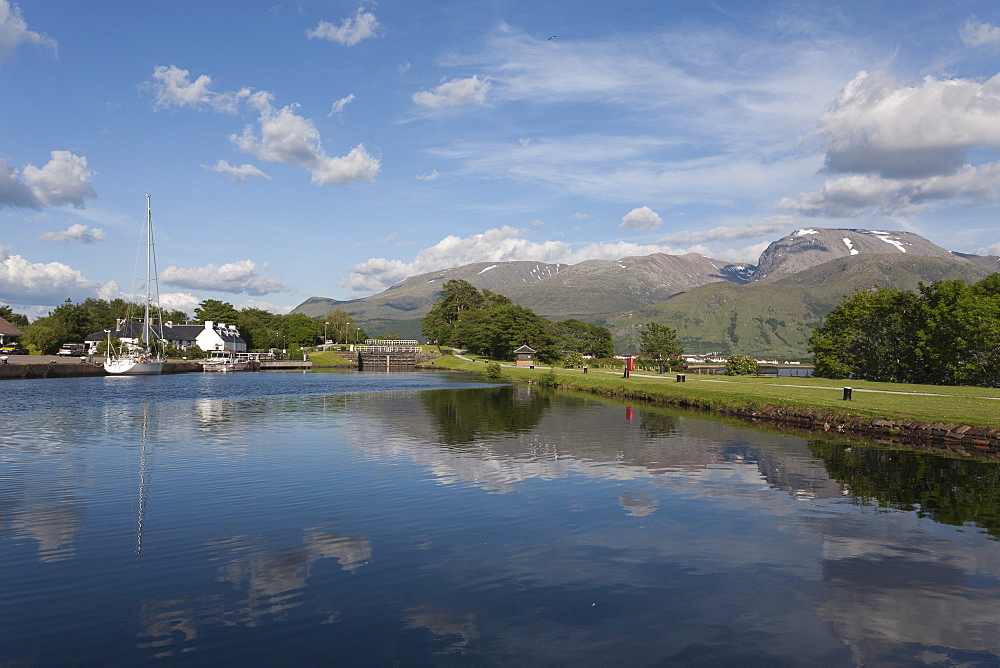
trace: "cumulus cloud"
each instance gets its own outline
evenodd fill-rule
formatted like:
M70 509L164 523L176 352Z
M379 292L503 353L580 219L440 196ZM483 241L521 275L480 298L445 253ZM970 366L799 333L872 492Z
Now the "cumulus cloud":
M189 107L198 109L207 107L220 112L235 113L240 102L253 94L249 88L243 88L237 91L216 92L212 90L213 81L209 75L200 75L192 82L188 70L171 65L154 67L152 87L154 94L154 109L164 109L175 107Z
M861 72L846 85L832 106L819 120L826 148L825 168L829 173L849 175L826 181L823 190L782 199L779 207L813 216L858 216L870 211L886 215L911 213L941 200L957 200L963 206L995 202L998 196L998 164L970 165L969 151L977 148L1000 149L1000 74L984 82L970 80L927 77L915 85L900 84L886 74Z
M22 44L33 44L51 49L55 54L57 47L56 41L42 34L29 30L18 5L12 4L7 0L0 0L0 64L14 51Z
M77 301L94 295L103 287L100 283L87 279L78 271L61 262L35 263L31 262L20 255L12 254L10 248L0 245L0 302L29 305L34 304L53 306L63 302L68 297Z
M412 99L417 105L434 109L471 104L484 105L491 85L488 79L480 79L475 75L466 79L455 79L441 84L430 91L423 91L413 94Z
M165 310L179 310L191 315L201 302L200 298L190 293L180 292L161 293L158 296L159 306ZM138 292L134 293L123 291L115 281L111 281L98 288L96 295L99 299L110 301L116 299L121 299L135 303L142 303L145 299L145 294Z
M647 206L643 206L632 210L623 217L620 227L638 230L651 230L659 228L662 224L662 218L654 211Z
M377 31L380 26L375 16L371 12L365 11L363 7L359 7L353 16L342 19L339 25L324 21L320 21L316 28L305 32L309 39L317 38L339 43L346 46L353 46L365 39L377 36Z
M193 268L169 267L159 273L159 279L164 283L184 288L211 290L236 294L261 295L289 290L283 284L281 278L256 273L256 264L250 260L243 260L218 266L214 264Z
M854 217L873 212L881 215L912 214L938 201L950 199L961 205L971 206L994 202L1000 198L1000 163L991 163L978 167L966 165L953 174L922 179L889 179L873 175L857 175L826 181L822 190L811 193L803 193L794 198L782 198L778 205L780 209L791 210L804 215L816 217Z
M312 173L312 182L321 185L342 185L355 180L373 181L380 168L380 160L370 155L362 145L358 145L345 156L328 156L322 146L319 132L312 121L296 113L297 105L291 105L275 110L270 103L270 97L261 95L254 98L253 102L260 110L259 122L260 134L256 134L253 127L247 125L241 135L231 135L230 139L239 149L264 161L296 165L310 169Z
M575 263L590 259L614 259L634 255L647 255L652 253L705 252L704 248L698 247L681 250L659 245L643 245L625 242L597 243L575 248L566 242L558 241L535 242L522 237L523 230L505 226L466 237L448 236L433 246L420 251L412 262L381 258L373 258L351 268L349 275L340 284L351 288L354 295L358 296L378 292L410 276L476 262L496 262L526 260L550 263Z
M986 45L1000 45L1000 28L986 23L982 23L970 18L960 29L960 36L962 40L966 45L974 47Z
M25 208L37 209L49 206L71 205L77 208L84 208L84 198L97 196L91 184L94 174L87 166L87 159L67 151L51 151L50 161L40 168L33 165L26 166L21 172L9 166L4 160L0 159L0 207Z
M220 159L215 165L202 165L203 169L223 174L227 176L235 182L244 182L253 177L258 177L270 180L272 178L253 165L247 164L236 166L230 164L225 160Z
M861 72L846 85L830 109L819 118L827 150L826 166L830 172L875 174L890 178L911 178L952 173L966 163L968 149L976 147L1000 148L1000 75L984 82L962 79L941 79L927 77L917 85L900 84L886 74Z
M331 107L331 111L329 112L328 117L341 113L348 104L355 100L355 95L352 93L334 102Z
M683 244L702 243L748 239L777 232L783 231L796 226L794 219L789 216L777 216L758 222L735 226L720 226L705 230L697 230L677 232L658 239L658 243L679 243Z
M38 237L39 241L63 243L83 243L88 244L103 240L105 237L103 230L99 228L90 228L82 224L72 224L65 231L44 233Z

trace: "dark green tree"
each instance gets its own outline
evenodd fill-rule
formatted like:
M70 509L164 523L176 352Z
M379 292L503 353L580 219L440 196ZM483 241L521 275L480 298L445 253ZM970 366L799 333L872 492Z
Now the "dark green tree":
M683 349L680 344L675 330L661 323L649 322L642 329L640 336L641 340L640 349L642 356L661 367L678 368L681 363L679 358L683 355Z
M195 319L198 324L202 324L206 321L212 321L218 323L235 324L239 318L239 313L231 303L212 299L207 299L200 302L194 313Z
M884 287L877 287L866 290L858 290L844 300L827 315L823 325L815 330L809 341L809 350L815 357L816 375L833 378L849 377L877 381L903 381L911 379L916 365L917 345L921 319L919 299L915 293Z
M612 334L606 327L581 321L577 319L570 319L555 324L560 337L563 350L570 351L598 358L611 357L614 353Z
M239 311L239 316L235 322L240 333L247 345L248 350L264 350L274 346L274 338L273 333L277 331L276 322L278 316L262 309L248 307Z
M482 310L496 305L511 304L510 300L502 295L485 290L482 294L471 284L464 280L453 279L446 282L435 304L421 322L421 333L430 340L442 345L450 345L456 323L467 313Z
M0 316L15 326L22 329L28 325L29 323L27 316L14 312L10 306L0 305Z

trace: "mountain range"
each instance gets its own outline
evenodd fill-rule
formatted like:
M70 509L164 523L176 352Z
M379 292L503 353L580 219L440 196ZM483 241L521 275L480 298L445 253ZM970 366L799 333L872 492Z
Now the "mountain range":
M541 315L557 320L573 318L609 326L615 337L617 351L638 353L639 325L653 320L675 328L687 353L745 354L798 360L807 357L806 342L812 330L846 294L877 285L913 290L922 282L957 279L972 283L1000 269L1000 257L954 253L910 232L819 228L802 228L769 244L756 265L723 262L699 254L634 256L613 260L589 260L573 265L521 261L471 264L410 277L375 295L346 302L313 296L292 310L320 319L333 309L342 309L371 334L391 329L405 338L420 338L419 321L430 309L447 280L464 279L476 287L501 293Z

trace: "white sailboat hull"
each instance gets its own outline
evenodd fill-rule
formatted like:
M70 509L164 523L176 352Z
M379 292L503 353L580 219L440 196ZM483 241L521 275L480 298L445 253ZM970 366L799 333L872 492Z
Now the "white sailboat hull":
M105 361L104 366L105 370L110 374L117 375L157 375L161 374L165 360L153 358L147 359L128 357L109 359Z

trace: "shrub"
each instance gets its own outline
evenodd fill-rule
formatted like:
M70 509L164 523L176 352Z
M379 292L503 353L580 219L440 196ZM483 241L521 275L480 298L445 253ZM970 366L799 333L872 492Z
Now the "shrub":
M756 374L758 371L758 364L755 359L747 355L738 354L730 357L726 364L726 374L732 376Z
M556 387L558 384L558 379L556 375L555 370L550 368L549 372L543 376L539 379L538 384L542 387Z
M486 369L486 373L487 377L492 378L502 378L502 373L500 364L496 362L492 362L487 364Z

